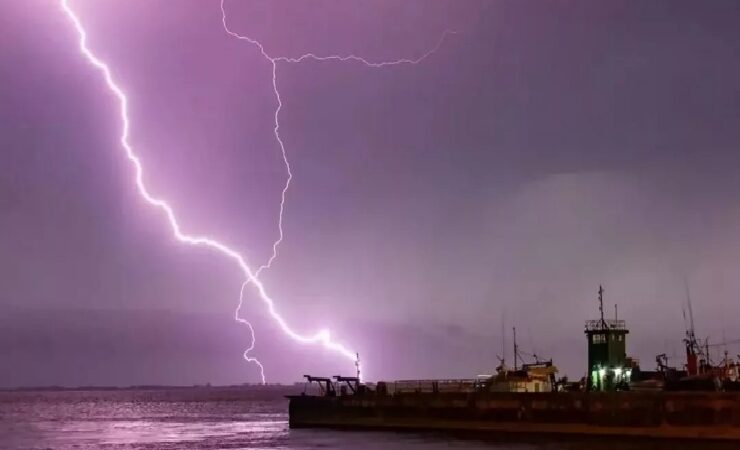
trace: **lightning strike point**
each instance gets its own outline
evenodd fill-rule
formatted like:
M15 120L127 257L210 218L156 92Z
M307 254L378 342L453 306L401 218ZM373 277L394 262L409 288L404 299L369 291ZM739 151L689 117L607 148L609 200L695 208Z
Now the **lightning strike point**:
M259 368L262 385L266 385L266 381L263 364L256 358L249 355L249 354L254 348L256 344L256 339L253 326L250 322L240 317L240 312L243 302L244 291L248 284L246 280L242 285L240 292L239 302L235 312L235 320L240 323L245 324L249 329L251 337L251 344L243 353L243 358L246 362L255 364Z

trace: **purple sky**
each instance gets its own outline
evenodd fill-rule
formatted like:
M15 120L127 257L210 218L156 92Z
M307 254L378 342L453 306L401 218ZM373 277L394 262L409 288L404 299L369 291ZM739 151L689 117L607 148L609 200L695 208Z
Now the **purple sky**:
M616 301L631 330L628 351L650 368L656 353L681 354L683 277L689 277L699 336L740 338L740 147L740 4L734 1L437 1L226 1L231 28L261 41L272 55L354 53L375 60L415 57L435 45L444 29L460 30L421 65L371 69L355 63L317 62L277 66L282 99L281 130L295 178L286 203L285 239L274 267L262 279L292 326L307 334L325 326L364 358L369 378L465 377L492 371L501 352L501 322L517 327L522 348L552 358L572 378L585 371L584 320L595 315L598 283L604 283L609 312ZM0 361L0 385L66 384L229 383L257 380L257 371L240 359L249 341L247 329L232 320L242 278L237 267L213 252L177 244L160 214L140 200L119 142L118 106L98 74L78 53L76 34L54 1L0 1ZM280 192L286 175L272 131L275 100L271 88L271 68L255 48L224 33L218 0L207 1L71 1L89 33L90 47L108 63L130 99L131 140L142 157L150 190L171 201L187 230L212 235L240 250L255 267L267 260L275 237ZM255 324L258 356L270 381L293 381L305 373L351 373L352 366L321 348L297 345L278 331L257 297L249 295L242 313Z

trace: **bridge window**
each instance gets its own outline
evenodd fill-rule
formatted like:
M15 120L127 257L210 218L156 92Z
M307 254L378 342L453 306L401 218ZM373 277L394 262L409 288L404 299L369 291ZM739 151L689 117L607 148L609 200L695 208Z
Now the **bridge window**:
M607 342L606 335L602 334L594 334L592 337L592 343L596 344L601 343L605 343Z

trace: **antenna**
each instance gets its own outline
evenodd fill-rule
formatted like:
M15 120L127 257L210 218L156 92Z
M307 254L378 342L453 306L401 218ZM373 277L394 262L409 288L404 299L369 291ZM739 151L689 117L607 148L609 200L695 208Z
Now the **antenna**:
M615 302L614 306L615 318L615 323L618 319L618 306Z

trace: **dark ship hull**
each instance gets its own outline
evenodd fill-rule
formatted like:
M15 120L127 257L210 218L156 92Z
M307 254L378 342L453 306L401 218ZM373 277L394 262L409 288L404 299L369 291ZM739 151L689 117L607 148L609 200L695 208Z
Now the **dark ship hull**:
M469 432L488 434L492 437L516 435L529 438L539 435L556 436L610 436L622 438L635 438L725 440L740 441L740 393L706 392L569 392L535 393L473 392L427 393L423 392L379 395L373 393L339 396L290 396L289 417L291 427L322 427L356 429Z

